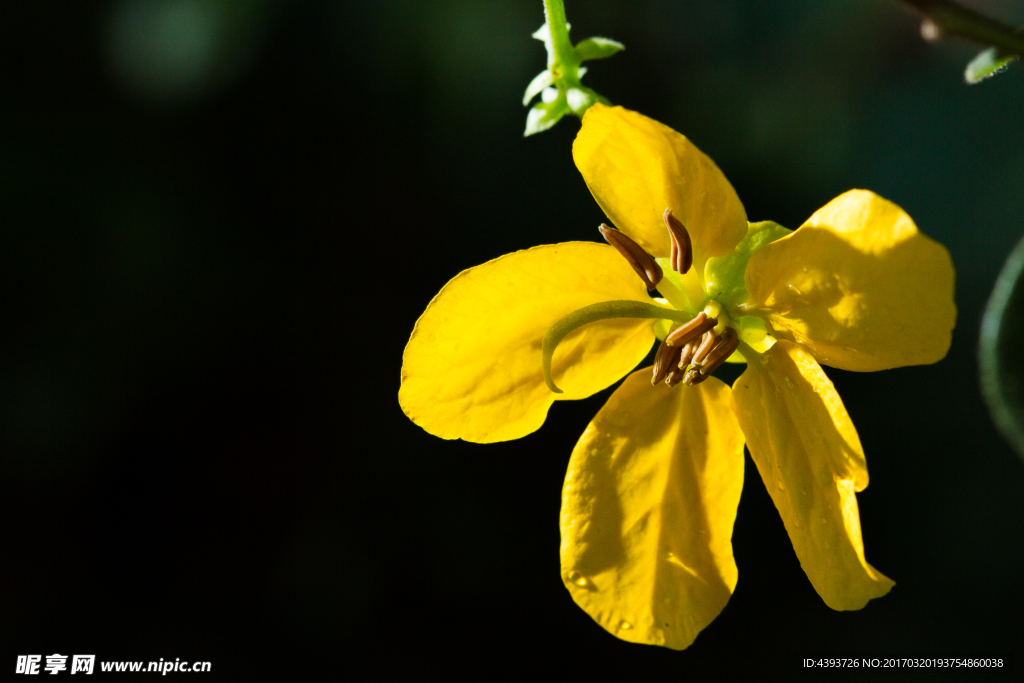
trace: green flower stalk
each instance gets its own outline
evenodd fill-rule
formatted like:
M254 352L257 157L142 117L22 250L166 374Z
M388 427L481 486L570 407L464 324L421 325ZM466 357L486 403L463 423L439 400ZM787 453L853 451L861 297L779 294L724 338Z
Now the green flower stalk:
M609 104L608 100L581 83L581 79L588 70L580 64L589 60L607 58L625 48L621 43L604 37L591 37L573 46L568 35L569 29L562 0L544 0L546 23L534 33L533 37L543 42L548 55L547 68L532 80L524 93L523 104L527 107L536 96L541 95L541 101L535 104L528 113L524 137L544 131L556 124L565 114L572 113L579 117L595 103Z

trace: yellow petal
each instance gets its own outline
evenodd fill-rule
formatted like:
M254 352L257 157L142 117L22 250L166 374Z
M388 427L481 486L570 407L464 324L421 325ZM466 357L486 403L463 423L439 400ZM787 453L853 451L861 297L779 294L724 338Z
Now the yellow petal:
M669 257L670 241L662 218L665 209L670 207L689 232L694 250L693 273L702 275L707 257L728 255L747 232L746 213L732 186L714 163L684 136L658 122L630 110L596 104L588 110L573 146L574 159L595 199L615 226L656 257Z
M909 365L934 363L946 355L957 313L953 299L954 271L947 249L919 232L910 217L898 206L870 192L855 189L832 200L792 234L766 246L752 256L745 276L752 303L769 308L768 318L778 335L808 348L822 364L857 371L873 371Z
M546 386L541 371L541 343L547 328L567 314L581 307L604 301L629 299L652 303L645 287L623 258L610 246L583 241L536 247L510 254L465 271L451 280L431 302L418 321L404 352L399 401L406 415L431 434L446 438L488 443L518 438L539 429L554 399L581 399L609 386L633 369L647 355L654 339L653 320L607 320L586 325L567 336L555 353L552 365L554 379L565 393L554 395Z
M873 568L865 559L855 492L864 489L868 483L867 469L858 435L832 383L809 352L788 341L779 341L758 361L752 361L734 385L732 394L736 412L752 457L781 516L801 564L816 591L831 609L850 610L863 608L869 600L886 594L895 583Z
M563 491L561 518L561 564L563 579L577 604L605 629L624 640L683 649L719 614L729 600L738 578L730 541L743 481L743 440L731 406L729 388L714 377L697 386L650 386L651 368L635 372L617 389L583 434L572 454Z

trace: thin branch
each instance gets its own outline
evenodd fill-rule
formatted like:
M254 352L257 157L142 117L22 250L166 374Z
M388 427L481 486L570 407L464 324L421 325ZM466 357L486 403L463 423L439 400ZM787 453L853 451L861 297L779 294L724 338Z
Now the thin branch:
M1005 54L1024 54L1024 38L1011 27L950 0L904 0L904 2L916 8L939 29L939 37L948 35L964 38L984 46L993 46L998 48Z

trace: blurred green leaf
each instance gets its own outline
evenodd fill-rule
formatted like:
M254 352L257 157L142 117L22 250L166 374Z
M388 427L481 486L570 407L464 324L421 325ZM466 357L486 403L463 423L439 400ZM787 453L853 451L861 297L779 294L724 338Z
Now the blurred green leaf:
M968 84L976 84L1006 69L1009 63L1017 58L1017 55L1005 55L993 47L985 50L978 54L967 66L965 72L965 79Z
M979 351L982 391L994 421L1000 431L1022 457L1024 457L1024 283L1021 276L1024 271L1024 238L1013 250L999 276L983 316Z
M556 91L557 99L547 102L537 103L528 113L527 121L524 136L528 136L549 129L559 121L564 115L570 111L565 96L559 96Z
M582 62L595 59L601 59L609 57L625 49L623 44L607 38L599 37L592 37L582 41L575 46L575 51L579 62Z

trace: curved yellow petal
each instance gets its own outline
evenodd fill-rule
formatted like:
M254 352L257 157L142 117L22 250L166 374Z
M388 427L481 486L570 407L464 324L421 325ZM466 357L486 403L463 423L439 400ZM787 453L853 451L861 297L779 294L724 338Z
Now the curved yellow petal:
M752 303L768 308L768 319L779 336L796 342L809 349L821 363L846 370L869 371L936 362L947 353L956 316L953 266L947 249L919 232L910 217L898 206L866 190L852 190L831 201L792 234L767 245L751 257L745 276Z
M404 353L399 401L404 412L417 424L438 437L479 442L493 442L519 438L540 428L554 399L580 399L605 388L632 370L648 353L654 339L653 320L607 320L589 324L568 335L554 354L552 376L565 393L556 396L546 386L542 374L541 347L544 334L553 323L572 311L601 301L630 299L652 303L645 286L622 257L610 246L585 241L541 246L513 253L459 273L440 291L417 322Z
M752 361L734 385L732 394L737 416L752 457L781 516L801 564L816 591L829 607L838 610L853 610L863 608L869 600L886 594L895 583L873 568L865 559L855 492L864 489L868 483L867 469L858 435L832 383L809 352L789 341L779 341L762 356L762 362Z
M627 109L596 104L587 111L573 146L574 160L598 204L617 228L631 237L654 257L669 257L670 242L663 218L664 210L669 207L690 233L694 254L692 271L701 279L707 257L728 255L747 232L746 213L732 186L714 163L684 136L656 121Z
M743 439L732 410L729 388L714 377L697 386L651 386L649 367L632 374L613 395L584 432L571 457L563 491L561 515L561 564L563 579L577 604L605 629L623 640L685 649L727 604L738 578L730 539L743 481Z

